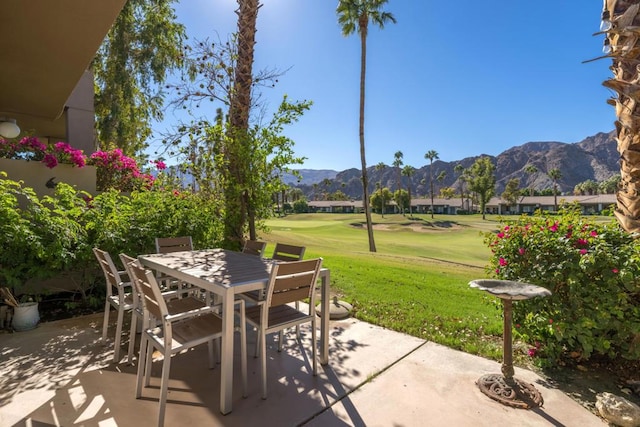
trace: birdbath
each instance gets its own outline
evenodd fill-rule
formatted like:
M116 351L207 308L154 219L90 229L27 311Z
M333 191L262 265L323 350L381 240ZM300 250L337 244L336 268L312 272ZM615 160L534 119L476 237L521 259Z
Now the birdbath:
M528 409L543 406L543 398L533 385L514 378L512 346L512 301L525 300L537 297L543 297L551 295L550 291L543 287L520 282L505 280L488 280L480 279L469 282L470 286L487 292L503 300L504 319L503 342L503 355L502 374L488 374L481 377L476 383L482 392L491 398L503 404L518 408Z

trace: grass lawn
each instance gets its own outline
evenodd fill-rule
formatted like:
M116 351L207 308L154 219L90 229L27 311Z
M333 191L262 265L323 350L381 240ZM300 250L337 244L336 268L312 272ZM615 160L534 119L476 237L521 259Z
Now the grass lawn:
M485 271L490 252L483 242L482 233L498 229L499 223L497 216L487 216L486 221L477 215L438 215L432 220L430 215L414 215L411 219L401 215L373 215L377 253L369 253L364 214L299 214L266 221L270 231L259 236L269 242L266 253L270 254L276 241L306 246L305 258L320 256L324 258L323 265L331 270L332 292L354 306L354 315L359 319L468 352L499 360L502 358L502 326L501 307L496 299L468 286L469 280L488 277Z

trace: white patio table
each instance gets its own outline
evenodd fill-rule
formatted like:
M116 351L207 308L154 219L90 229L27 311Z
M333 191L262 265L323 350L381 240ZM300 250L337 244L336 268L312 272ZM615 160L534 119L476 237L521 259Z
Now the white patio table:
M176 252L164 254L139 255L138 259L145 266L220 296L222 304L222 343L221 366L220 411L224 414L230 413L232 408L234 313L234 300L236 294L254 290L264 289L267 285L271 267L273 261L244 253L221 249ZM322 290L321 299L322 303L320 349L320 363L324 365L328 363L328 334L330 309L329 293L330 273L328 269L322 268L320 274Z

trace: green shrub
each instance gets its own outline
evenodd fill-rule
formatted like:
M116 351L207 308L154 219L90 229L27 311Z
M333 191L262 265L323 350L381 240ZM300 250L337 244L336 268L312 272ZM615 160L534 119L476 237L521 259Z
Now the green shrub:
M11 286L17 294L22 293L23 285L31 279L43 279L60 276L81 278L76 287L85 299L90 296L88 290L93 286L100 274L92 249L97 246L109 252L117 263L119 254L123 252L133 256L155 251L154 237L192 236L195 248L219 247L222 241L223 225L221 220L220 203L203 195L156 187L152 190L133 191L129 196L114 190L108 190L92 199L87 193L79 192L67 184L61 182L57 185L53 196L38 197L31 188L24 187L22 183L6 179L6 173L0 172L0 271L0 286Z
M537 212L533 217L524 216L512 221L504 221L499 233L486 233L485 240L493 253L488 267L496 278L527 282L548 288L553 296L517 302L514 306L514 322L517 334L531 345L530 355L540 356L542 364L556 364L569 357L581 360L589 359L593 355L602 355L613 359L619 356L631 359L640 358L640 248L635 236L628 234L614 221L602 225L580 216L578 206L570 206L553 216Z

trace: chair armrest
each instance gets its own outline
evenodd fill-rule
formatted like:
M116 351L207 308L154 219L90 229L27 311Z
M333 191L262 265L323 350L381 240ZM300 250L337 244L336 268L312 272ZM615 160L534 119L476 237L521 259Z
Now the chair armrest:
M165 321L174 322L192 317L203 314L209 313L213 313L218 314L214 312L214 307L208 306L199 308L180 313L165 316Z

